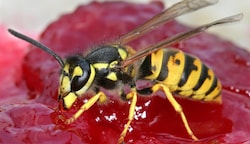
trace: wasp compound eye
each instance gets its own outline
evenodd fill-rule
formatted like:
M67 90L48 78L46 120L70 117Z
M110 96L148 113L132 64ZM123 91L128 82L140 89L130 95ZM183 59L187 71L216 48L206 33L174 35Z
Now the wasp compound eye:
M72 92L76 92L79 95L83 94L91 85L93 81L93 77L91 80L89 80L91 75L94 77L94 70L91 71L90 65L88 61L84 58L80 56L77 55L66 58L66 62L64 68L65 72L68 73L69 81L68 83L70 87L70 91ZM91 73L92 71L92 75Z
M89 76L88 72L84 71L82 76L76 76L72 79L71 86L71 91L77 91L81 89L86 83L88 79L88 74Z

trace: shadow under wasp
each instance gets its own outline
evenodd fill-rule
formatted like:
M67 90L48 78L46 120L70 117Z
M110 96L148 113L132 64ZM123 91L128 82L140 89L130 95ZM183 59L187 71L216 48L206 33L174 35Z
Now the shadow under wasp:
M84 57L80 55L75 55L68 57L64 60L58 55L46 46L16 31L9 29L11 34L30 43L46 52L55 58L61 66L59 94L59 99L62 103L65 109L70 109L77 98L81 96L87 91L94 91L95 95L90 98L73 116L65 121L66 125L72 123L84 112L97 102L103 102L108 99L104 92L100 91L101 87L107 89L118 89L121 97L131 101L129 111L128 120L123 129L117 143L122 143L133 119L137 100L138 94L149 95L158 91L163 91L176 112L180 115L184 126L190 137L194 140L198 140L190 127L186 117L181 106L175 99L172 93L176 93L181 96L201 101L213 101L221 104L221 83L215 75L213 71L200 61L200 59L173 48L168 48L172 45L180 41L194 36L204 31L212 26L238 21L242 18L242 14L233 15L198 27L185 32L181 33L152 45L138 52L128 45L128 43L151 31L159 26L176 17L202 8L214 4L218 0L183 0L158 14L140 26L129 32L123 35L112 43L96 48ZM147 80L152 83L152 86L138 90L136 84L136 80ZM125 93L122 88L123 84L130 86L130 92Z

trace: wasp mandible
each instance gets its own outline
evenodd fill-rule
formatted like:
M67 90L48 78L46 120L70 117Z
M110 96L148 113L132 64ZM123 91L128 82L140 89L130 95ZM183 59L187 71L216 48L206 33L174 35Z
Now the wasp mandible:
M213 101L221 103L221 83L210 68L203 64L199 58L190 55L176 49L170 48L170 46L185 39L189 38L198 34L213 26L233 22L238 21L242 18L242 14L238 14L215 21L176 35L152 45L138 52L128 45L128 43L138 38L170 20L176 17L202 8L214 4L218 0L183 0L158 14L137 28L128 33L123 35L112 43L96 48L84 57L81 55L75 55L68 57L64 60L58 55L46 46L16 31L9 29L9 32L15 36L30 43L46 52L55 58L61 66L60 81L60 85L58 93L59 100L62 102L65 109L70 109L77 98L81 96L88 91L94 91L96 94L91 97L73 116L64 122L68 124L73 122L84 112L97 102L102 102L106 101L107 97L104 92L100 91L100 88L111 89L119 89L121 97L131 101L129 112L128 119L118 141L119 143L123 142L129 127L134 117L134 113L136 105L138 94L149 95L158 91L163 91L169 101L181 118L187 132L193 140L199 140L192 131L180 104L177 102L172 94L174 92L183 97L194 99L201 101ZM153 86L138 90L135 82L139 80L146 80L152 83ZM131 90L129 93L125 93L122 88L122 85L129 85ZM135 63L140 66L135 67Z

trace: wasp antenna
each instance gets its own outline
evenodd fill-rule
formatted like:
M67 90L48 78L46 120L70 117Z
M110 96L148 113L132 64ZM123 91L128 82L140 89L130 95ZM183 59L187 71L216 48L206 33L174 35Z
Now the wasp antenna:
M41 49L48 53L56 59L62 68L64 65L64 63L61 57L54 52L49 48L41 43L33 39L18 32L12 29L8 29L9 32L16 37L21 39Z

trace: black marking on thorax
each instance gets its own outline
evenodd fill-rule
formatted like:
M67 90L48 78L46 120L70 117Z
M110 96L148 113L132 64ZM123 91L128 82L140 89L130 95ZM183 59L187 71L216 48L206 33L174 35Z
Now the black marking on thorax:
M86 58L91 64L104 63L108 64L109 65L105 68L98 69L98 66L96 69L95 84L102 87L106 89L114 89L119 83L121 79L123 83L124 82L128 82L122 79L129 79L130 77L123 73L123 71L118 69L118 68L111 67L110 64L115 61L117 61L119 65L122 60L122 57L120 56L119 49L124 49L121 47L107 46L103 46L94 50L86 56ZM106 76L108 76L111 72L115 72L118 79L115 81L112 80L107 78Z
M138 79L143 79L143 78L152 74L152 73L151 69L152 71L151 63L151 55L150 55L146 57L143 61L139 69L139 74Z
M119 55L118 48L110 46L103 46L101 47L100 47L94 50L86 56L86 58L91 64L98 63L110 63L117 60L117 61L121 61L121 56Z

